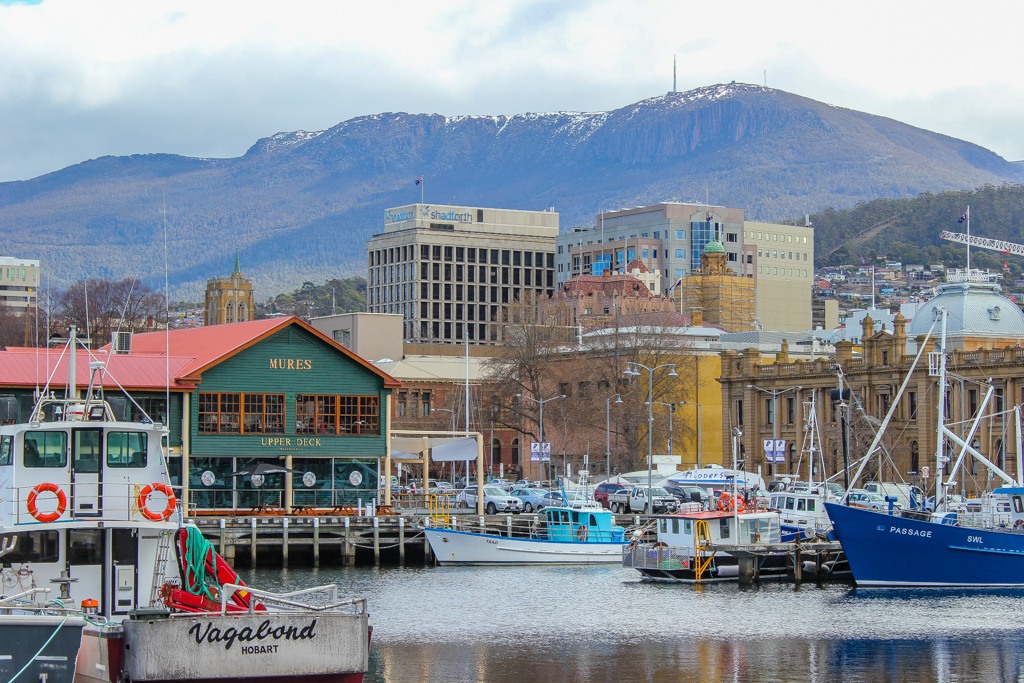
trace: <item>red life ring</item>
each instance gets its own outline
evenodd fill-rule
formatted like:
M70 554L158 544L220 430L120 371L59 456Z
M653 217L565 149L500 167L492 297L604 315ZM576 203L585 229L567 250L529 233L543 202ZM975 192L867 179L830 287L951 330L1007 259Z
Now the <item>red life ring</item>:
M1013 529L1020 529L1024 528L1024 519L1018 519L1014 522L1013 527Z
M66 511L67 505L67 500L66 495L59 486L51 482L44 482L34 487L27 497L27 509L30 515L40 522L45 523L56 521ZM37 507L36 501L39 494L46 491L56 493L57 505L54 511L47 513L40 513Z
M577 529L576 535L579 542L586 542L589 534L587 525L580 524Z
M137 502L140 513L147 519L151 521L164 521L170 518L176 507L176 498L171 487L163 483L156 482L147 485L139 492ZM159 491L166 496L167 500L166 506L162 512L156 513L149 510L147 506L149 495L155 491Z
M721 511L728 511L731 509L732 501L732 496L727 493L723 493L718 501L718 509Z

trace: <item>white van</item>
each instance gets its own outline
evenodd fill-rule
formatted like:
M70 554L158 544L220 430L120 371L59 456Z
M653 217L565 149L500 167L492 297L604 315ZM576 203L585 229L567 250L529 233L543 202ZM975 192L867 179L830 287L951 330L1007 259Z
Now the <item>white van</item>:
M866 491L879 494L885 497L892 497L896 499L896 503L899 508L906 510L912 508L911 501L911 490L915 489L914 493L918 507L924 503L924 499L923 492L917 487L907 484L888 482L870 482L861 487Z

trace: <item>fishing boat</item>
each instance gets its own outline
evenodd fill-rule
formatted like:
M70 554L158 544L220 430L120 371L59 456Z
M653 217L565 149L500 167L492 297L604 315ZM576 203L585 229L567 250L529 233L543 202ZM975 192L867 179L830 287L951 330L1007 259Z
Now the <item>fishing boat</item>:
M86 622L82 611L66 606L59 600L47 598L51 589L36 587L0 599L0 617L9 626L0 645L0 679L7 681L44 681L55 683L70 683L74 680L75 668L81 641L82 631Z
M945 400L937 400L936 500L941 502L936 510L876 510L850 505L845 499L840 503L826 502L825 506L833 525L833 532L842 545L856 583L863 586L944 587L981 587L1024 586L1024 484L1010 476L978 451L971 443L995 389L990 384L973 421L962 436L946 426ZM996 496L1006 496L1009 501L1009 520L985 514L971 514L943 507L959 470L967 457L973 457L1004 484L992 492ZM941 308L888 412L853 481L857 481L869 459L880 450L878 445L918 361L926 349L935 324L941 323L940 349L929 354L929 375L937 377L938 396L943 397L948 389L946 377L946 308ZM1019 406L1013 409L1016 419L1018 477L1021 470L1021 417ZM946 475L947 445L959 454Z
M39 672L32 680L72 680L49 664L68 657L75 682L174 681L275 681L360 682L368 666L369 628L365 599L339 597L337 586L324 586L296 593L278 594L247 586L193 526L184 524L169 474L164 450L167 428L146 418L136 422L119 419L103 395L105 363L91 355L89 382L82 396L76 388L76 341L74 330L56 366L65 366L70 378L64 398L56 396L47 382L27 422L0 426L0 576L5 588L19 591L0 602L0 651L18 649L17 656L32 655L26 671ZM50 638L46 646L33 649L42 635ZM14 666L18 661L0 659L0 667ZM36 596L43 589L55 595Z
M621 561L621 550L627 543L624 527L614 525L614 514L602 508L583 508L550 506L540 511L534 520L522 516L516 520L509 517L507 525L491 527L480 526L460 528L457 517L449 515L434 516L425 524L424 533L438 564L573 564L616 563Z
M739 577L739 559L737 555L721 550L720 546L746 546L757 565L757 573L763 577L787 573L786 555L772 550L782 542L778 513L773 511L701 510L694 504L694 509L656 518L656 541L647 543L633 541L625 547L622 554L622 567L636 569L645 580L690 583L735 580Z

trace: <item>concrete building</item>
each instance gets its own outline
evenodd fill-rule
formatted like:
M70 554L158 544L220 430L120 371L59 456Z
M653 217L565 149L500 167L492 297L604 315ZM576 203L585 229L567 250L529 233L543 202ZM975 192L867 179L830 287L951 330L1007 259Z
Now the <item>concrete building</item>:
M404 353L402 333L403 319L399 314L347 313L327 316L315 317L309 320L310 325L344 347L373 362L385 359L401 359Z
M743 209L680 203L663 203L655 205L603 213L597 216L595 227L579 228L558 237L555 260L556 282L559 287L576 275L599 275L608 270L619 272L637 258L653 271L661 271L663 294L682 278L700 271L702 253L709 242L718 241L722 246L727 268L741 276L753 278L756 283L755 313L757 324L764 329L806 330L811 328L811 290L813 282L814 239L812 227L745 221Z
M17 312L22 312L31 306L36 305L40 279L40 261L37 260L0 256L0 302L11 310Z
M204 304L204 325L214 325L248 321L253 319L255 314L255 305L252 282L241 274L238 256L236 255L233 273L228 278L213 278L207 281Z
M501 342L501 322L510 304L519 301L547 299L555 290L554 250L560 220L557 212L413 204L384 211L384 232L371 237L367 244L368 266L367 312L402 314L404 339L420 343L449 343L496 344Z

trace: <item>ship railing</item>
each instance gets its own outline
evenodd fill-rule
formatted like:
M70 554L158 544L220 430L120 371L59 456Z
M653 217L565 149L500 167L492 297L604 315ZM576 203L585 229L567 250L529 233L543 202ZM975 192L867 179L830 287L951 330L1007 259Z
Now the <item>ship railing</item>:
M15 525L34 526L42 530L50 523L57 523L77 521L99 521L144 523L148 521L176 520L181 508L180 487L171 486L175 499L175 506L168 511L167 506L169 502L162 491L151 490L146 497L146 508L156 519L143 515L139 505L143 491L147 486L159 482L89 482L73 483L49 480L60 490L59 494L47 488L41 488L32 501L39 517L34 517L29 510L29 501L32 491L44 485L40 484L13 487L13 499L0 515L0 519L11 513ZM93 502L94 508L77 507L85 502ZM56 519L49 519L53 513L60 513Z
M47 587L33 587L13 595L0 597L0 615L21 614L29 613L55 615L78 615L83 613L80 609L67 606L58 598L46 599L52 589Z
M227 606L236 592L244 592L251 595L248 613L256 614L256 605L261 604L273 611L314 612L343 612L355 614L367 614L366 597L339 599L339 588L335 583L284 593L271 592L245 585L228 583L221 586L221 614L227 614ZM314 596L320 596L319 600L309 600ZM306 598L301 601L297 598Z

